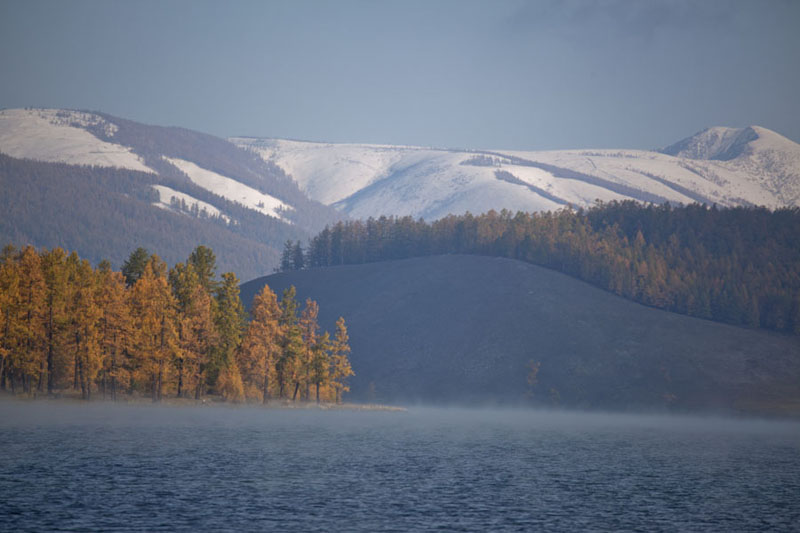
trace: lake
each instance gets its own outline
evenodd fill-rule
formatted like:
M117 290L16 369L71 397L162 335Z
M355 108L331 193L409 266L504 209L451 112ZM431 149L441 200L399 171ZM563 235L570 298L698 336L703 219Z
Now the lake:
M336 411L218 407L184 407L0 401L0 530L213 531L387 531L438 530L449 531L704 530L723 531L800 530L800 423L696 417L651 416L524 411L410 408L408 412Z

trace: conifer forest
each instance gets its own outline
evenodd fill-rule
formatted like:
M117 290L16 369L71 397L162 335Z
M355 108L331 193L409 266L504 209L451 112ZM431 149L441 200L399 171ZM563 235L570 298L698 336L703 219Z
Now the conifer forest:
M632 201L601 204L587 210L566 208L555 212L531 213L491 212L481 215L452 215L430 223L408 217L384 217L336 223L314 236L305 250L299 242L286 242L280 266L283 270L371 262L441 254L477 254L515 259L554 269L639 303L681 314L743 326L800 334L800 208L769 209L761 207L720 208L697 204L681 206L642 204Z
M350 349L344 318L339 319L334 333L321 332L317 320L319 308L315 301L297 302L294 288L286 289L279 300L267 285L255 298L249 318L239 297L239 279L230 271L216 278L216 258L210 247L197 246L185 263L178 263L171 269L158 257L139 247L116 272L106 260L94 268L88 261L60 248L37 250L30 245L18 250L9 244L0 255L0 389L32 396L74 396L89 400L98 396L114 400L145 396L157 402L165 398L203 399L209 396L230 401L268 403L270 399L288 401L341 402L343 393L348 392L347 378L353 374L348 357Z

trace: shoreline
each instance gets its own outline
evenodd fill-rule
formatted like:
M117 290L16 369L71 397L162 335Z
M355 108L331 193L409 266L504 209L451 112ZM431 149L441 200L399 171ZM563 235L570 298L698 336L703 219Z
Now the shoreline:
M365 404L345 402L340 404L330 403L322 403L272 399L266 404L260 402L232 402L223 400L218 397L208 397L198 400L187 398L166 398L156 402L146 396L127 396L119 398L115 401L109 398L93 398L89 400L84 400L78 395L67 395L63 393L52 396L45 395L30 396L23 394L15 394L7 391L0 393L0 402L7 403L15 402L28 404L32 403L43 404L50 402L58 404L83 405L89 406L101 405L172 407L200 408L215 407L238 408L260 408L268 410L308 410L331 411L366 411L407 412L408 408L381 404Z

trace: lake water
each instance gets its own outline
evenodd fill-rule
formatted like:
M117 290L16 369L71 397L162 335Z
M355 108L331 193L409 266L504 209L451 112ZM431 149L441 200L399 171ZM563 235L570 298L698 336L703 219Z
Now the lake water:
M213 407L194 408L0 401L0 530L212 531L400 531L649 530L690 531L800 530L800 423L705 418L479 410L412 409L407 412L356 412Z

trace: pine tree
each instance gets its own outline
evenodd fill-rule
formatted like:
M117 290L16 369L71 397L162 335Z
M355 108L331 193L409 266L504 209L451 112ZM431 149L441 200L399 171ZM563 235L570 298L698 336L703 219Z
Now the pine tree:
M281 318L280 323L283 334L281 341L281 351L276 364L276 371L279 388L279 397L284 398L286 391L286 386L296 381L297 361L301 358L304 351L304 346L301 329L298 322L297 311L296 290L294 286L290 286L283 293L280 304L281 308ZM296 391L293 399L296 398Z
M329 383L330 377L330 367L331 365L329 352L331 348L330 336L328 332L324 332L314 345L312 349L312 358L310 364L310 372L309 381L315 385L316 391L316 403L320 404L320 388Z
M216 293L216 311L215 322L219 340L214 351L214 357L209 375L218 390L226 387L232 387L228 393L238 397L241 379L234 355L240 346L244 328L245 316L244 309L239 296L239 281L233 272L223 274L221 283ZM223 382L217 383L219 378L223 378Z
M126 280L128 287L133 286L144 273L146 267L151 260L151 255L145 248L140 247L135 250L123 264L121 271Z
M213 294L218 285L216 278L216 257L211 248L201 245L193 250L188 259L187 264L192 266L198 278L199 282L209 294Z

